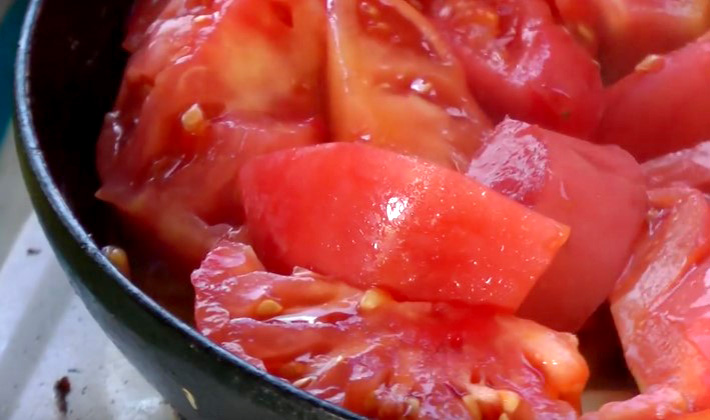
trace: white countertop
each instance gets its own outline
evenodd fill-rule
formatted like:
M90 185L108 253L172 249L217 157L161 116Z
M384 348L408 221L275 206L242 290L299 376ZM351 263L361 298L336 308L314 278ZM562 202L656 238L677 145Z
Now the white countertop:
M7 420L95 419L120 420L171 420L176 418L173 411L156 392L127 361L101 330L70 286L51 249L31 208L27 194L22 183L12 139L7 137L0 145L0 290L0 419ZM66 396L66 413L61 413L58 407L55 384L64 377L68 379L71 389Z

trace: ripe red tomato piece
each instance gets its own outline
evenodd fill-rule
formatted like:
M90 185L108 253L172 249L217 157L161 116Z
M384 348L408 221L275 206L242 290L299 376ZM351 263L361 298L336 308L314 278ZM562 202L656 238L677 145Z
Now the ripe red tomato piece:
M704 410L698 412L687 414L682 415L674 418L673 420L705 420L709 418L710 418L710 410Z
M507 116L584 138L591 134L598 122L602 111L602 86L598 68L591 57L564 28L556 23L548 5L542 0L427 0L425 9L443 33L447 36L464 65L474 95L489 114L499 121Z
M241 165L252 156L279 149L317 143L324 138L322 87L325 61L325 11L321 0L262 1L258 0L222 0L192 7L190 0L175 0L168 4L129 63L115 110L108 115L98 146L98 167L103 183L97 197L113 204L141 227L166 243L168 247L197 264L229 226L238 226L243 217L238 193L234 188Z
M514 120L506 120L497 127L469 168L468 175L489 187L526 205L537 212L570 226L571 230L570 238L535 285L518 312L522 316L559 330L576 331L608 296L626 263L634 241L642 226L646 215L646 188L640 167L630 155L616 146L600 146Z
M490 304L513 310L517 308L568 236L568 228L538 214L455 172L424 161L359 143L335 143L279 152L253 159L242 170L241 180L247 223L255 247L268 266L287 272L294 266L301 266L343 279L353 285L364 288L378 286L406 299Z
M649 54L663 54L678 48L700 36L710 27L710 3L705 0L585 0L556 0L559 12L566 25L585 44L597 52L605 80L612 82L629 73Z
M539 418L572 419L588 374L586 363L576 349L576 339L569 334L555 332L532 322L478 308L419 302L397 302L380 290L361 291L336 280L302 270L287 277L257 270L260 264L249 247L229 241L221 241L191 276L196 292L196 319L198 327L206 336L229 351L258 367L283 378L311 393L360 414L378 418L447 419L496 418L528 419Z
M642 414L655 413L678 414L689 411L710 408L710 346L707 333L710 328L707 315L710 304L710 292L706 284L710 269L710 204L702 193L688 188L652 189L649 194L653 207L647 232L641 239L624 274L620 279L610 299L612 312L628 365L642 393L639 397L601 409L600 413L610 412L625 413L628 418L642 418Z
M695 188L707 193L710 192L710 142L703 142L692 148L682 150L665 155L645 162L642 166L649 187L654 188L683 185Z
M333 137L340 141L360 141L423 158L446 166L463 170L471 156L479 147L485 131L491 128L490 123L468 91L464 71L445 41L422 14L404 0L340 0L329 2L329 76Z
M710 139L710 125L707 121L707 117L710 113L710 72L706 71L710 64L710 34L690 44L665 56L657 57L653 63L627 76L612 86L606 94L606 110L595 136L596 140L602 143L610 143L620 145L642 161L667 153L694 146L698 143Z

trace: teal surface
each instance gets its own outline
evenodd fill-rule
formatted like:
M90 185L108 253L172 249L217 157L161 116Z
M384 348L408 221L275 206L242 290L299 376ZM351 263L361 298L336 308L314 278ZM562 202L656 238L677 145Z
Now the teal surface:
M15 56L21 26L23 18L27 5L27 0L17 0L10 5L6 13L0 22L0 144L3 142L4 134L7 128L13 112L12 86Z

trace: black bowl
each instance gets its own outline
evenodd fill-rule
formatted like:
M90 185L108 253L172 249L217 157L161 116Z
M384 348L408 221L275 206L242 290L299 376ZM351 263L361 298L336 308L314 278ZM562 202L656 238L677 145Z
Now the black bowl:
M118 272L103 255L97 245L106 243L106 226L115 223L108 208L93 197L98 183L94 160L95 144L105 113L112 107L127 57L120 47L125 19L131 8L131 0L70 1L60 0L32 0L23 27L17 58L15 85L18 153L26 184L38 216L60 262L67 273L74 288L94 317L118 347L179 413L188 419L267 418L337 419L358 417L338 407L320 400L244 362L210 342L191 327L164 309Z

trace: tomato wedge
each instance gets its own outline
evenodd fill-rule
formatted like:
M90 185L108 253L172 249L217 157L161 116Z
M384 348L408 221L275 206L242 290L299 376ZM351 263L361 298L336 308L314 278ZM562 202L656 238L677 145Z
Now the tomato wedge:
M579 39L593 50L597 51L605 81L612 82L629 73L650 54L663 54L680 47L700 36L710 27L710 3L705 0L594 0L556 0L559 12L568 27Z
M353 285L364 288L379 286L402 298L413 300L487 303L515 311L568 235L568 228L534 212L458 173L427 162L359 143L333 143L279 152L253 159L242 170L241 183L248 227L256 249L268 266L287 272L297 265L341 278Z
M627 401L602 407L600 414L616 413L617 417L603 416L599 418L641 418L645 415L669 415L710 408L710 349L707 332L710 328L707 315L710 304L709 292L706 283L710 269L710 205L703 193L687 188L653 189L649 194L653 207L647 232L637 246L630 263L611 297L611 309L624 350L627 363L642 392L640 396Z
M692 148L682 150L647 161L642 165L649 187L654 188L684 185L698 189L706 193L710 192L710 142L703 142Z
M329 36L329 74L332 124L334 139L342 141L360 141L419 157L450 167L464 170L472 154L478 149L485 131L491 128L488 119L468 92L465 75L461 66L446 43L424 16L404 0L333 0L328 2Z
M548 5L542 0L428 0L423 2L425 11L449 40L464 66L472 91L485 110L498 122L507 116L584 138L590 135L598 123L602 109L602 85L598 68L591 57L564 28L556 23Z
M322 84L325 64L325 12L321 0L263 1L259 0L217 1L191 6L192 1L173 0L151 26L146 40L131 58L114 112L108 115L98 146L97 164L103 184L96 196L113 204L150 236L157 237L179 256L197 264L220 236L229 228L240 224L243 217L238 193L234 188L241 165L253 156L278 149L316 143L324 139Z
M260 271L260 264L250 247L225 240L212 250L192 278L196 293L196 319L198 327L206 336L229 351L258 367L281 377L317 396L363 415L386 419L466 419L495 418L527 419L540 418L572 419L588 374L587 366L577 351L575 336L555 332L532 322L478 308L419 302L397 302L379 289L358 290L341 282L302 270L287 277Z
M608 296L627 262L633 243L645 220L647 203L645 182L640 167L630 155L616 146L599 146L521 122L505 119L486 141L486 145L473 160L468 171L468 176L548 217L570 226L572 234L552 263L535 285L518 312L522 316L559 330L576 331Z
M641 161L693 146L710 138L710 126L707 122L707 117L710 113L710 72L706 71L710 64L710 33L688 45L665 56L659 56L612 86L606 95L606 111L595 136L596 141L620 145Z

